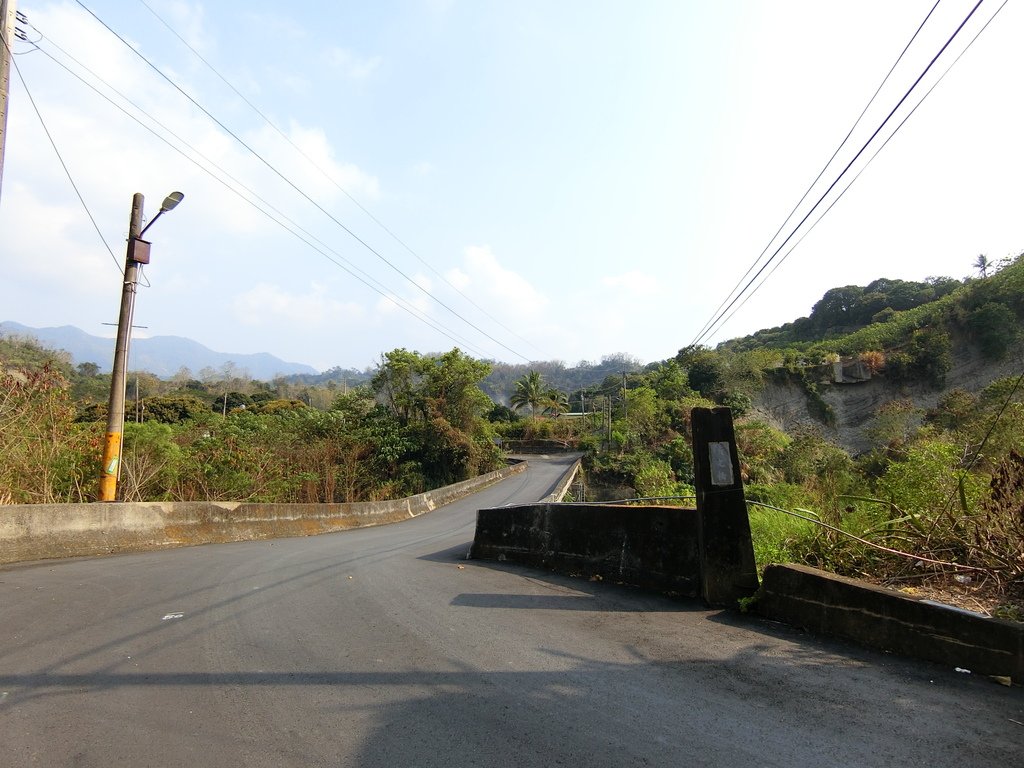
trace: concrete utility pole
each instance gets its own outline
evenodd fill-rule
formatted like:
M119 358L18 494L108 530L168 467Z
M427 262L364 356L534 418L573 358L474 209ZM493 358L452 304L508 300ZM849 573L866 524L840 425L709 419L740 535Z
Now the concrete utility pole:
M121 300L108 406L108 416L101 473L99 501L114 501L120 472L120 459L123 436L125 382L134 303L137 290L138 264L136 250L141 232L143 214L144 196L137 192L133 198ZM148 262L148 252L144 261Z
M622 384L623 406L624 414L623 418L624 426L624 447L628 447L629 439L628 397L627 392L627 375L626 371L622 371Z
M100 480L99 501L115 501L120 470L124 418L125 388L130 340L139 266L150 262L150 243L142 239L142 235L151 227L162 214L173 209L183 198L182 192L172 192L164 201L158 214L142 229L144 197L141 193L134 194L131 213L120 309L108 405L108 416Z
M0 193L2 193L2 188L5 148L7 132L7 117L9 97L10 65L14 34L14 26L16 14L16 0L0 0L0 46Z

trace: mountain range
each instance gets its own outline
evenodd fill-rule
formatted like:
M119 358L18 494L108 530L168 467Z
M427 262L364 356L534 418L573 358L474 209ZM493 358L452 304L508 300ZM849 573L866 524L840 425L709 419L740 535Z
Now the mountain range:
M247 354L216 352L191 339L174 336L156 336L149 338L132 338L129 365L130 370L145 371L161 377L171 377L184 367L196 374L204 368L218 369L231 362L239 372L246 371L253 379L267 381L280 375L317 374L317 370L309 365L285 361L266 353ZM91 335L73 326L34 328L10 321L2 321L0 325L0 335L33 337L46 346L68 352L74 365L93 363L103 369L110 368L113 358L115 340Z

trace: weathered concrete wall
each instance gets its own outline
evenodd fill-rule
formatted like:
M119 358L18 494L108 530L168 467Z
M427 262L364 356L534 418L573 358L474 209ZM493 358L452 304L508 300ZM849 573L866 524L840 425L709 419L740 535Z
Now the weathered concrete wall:
M669 507L580 504L537 504L479 510L471 557L511 561L589 577L596 576L613 581L695 597L700 595L700 577L697 514L695 510Z
M426 513L526 469L526 463L517 463L496 472L412 497L390 501L343 504L270 504L227 502L185 502L109 503L0 506L0 563L156 549L166 547L308 535L395 522Z
M867 646L970 670L974 673L1011 677L1018 684L1024 683L1024 625L970 614L959 610L939 606L893 591L799 565L771 565L765 569L758 612L768 617L798 626L813 632L844 638Z
M563 477L553 492L541 501L548 502L557 503L562 501L572 484L575 480L582 466L582 459L578 459Z
M501 447L511 454L554 454L570 452L576 450L573 446L566 441L560 440L504 440Z

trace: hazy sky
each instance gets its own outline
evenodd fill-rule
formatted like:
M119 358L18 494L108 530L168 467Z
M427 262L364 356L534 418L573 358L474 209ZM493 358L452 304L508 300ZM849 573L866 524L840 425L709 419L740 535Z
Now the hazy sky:
M669 357L691 342L760 253L847 133L935 0L707 2L640 0L373 0L326 2L87 0L83 3L167 77L153 70L74 1L20 0L29 42L17 42L12 87L0 215L0 318L35 326L74 325L97 335L113 335L128 222L132 193L142 192L151 218L168 192L181 189L186 200L148 231L154 246L135 314L143 334L189 336L221 352L266 352L319 367L367 365L395 346L428 352L460 347L474 356L510 361L560 359L570 364L622 351L648 362ZM1024 33L1022 3L1010 1L833 209L709 344L803 316L827 288L879 278L965 277L979 252L994 260L1024 251L1024 165L1020 46ZM975 0L943 0L810 200L817 201L975 5ZM827 206L1002 4L987 0L819 211ZM30 94L116 259L93 228L34 112ZM57 65L49 53L184 152L180 154ZM168 83L168 78L252 149L254 155ZM311 246L245 201L284 221Z

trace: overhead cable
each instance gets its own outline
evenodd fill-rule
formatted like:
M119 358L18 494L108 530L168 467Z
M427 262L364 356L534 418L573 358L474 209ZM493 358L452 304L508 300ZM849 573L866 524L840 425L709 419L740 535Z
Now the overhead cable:
M14 65L17 75L47 138L51 145L76 195L92 225L110 256L119 272L123 274L123 269L120 263L99 227L82 194L72 175L70 170L61 153L24 78L17 60L12 57L11 61ZM3 45L10 50L2 35L0 35Z
M484 357L483 353L455 332L431 320L408 302L392 293L381 283L357 267L292 220L182 139L161 123L102 80L105 85L191 150L281 217L282 221L269 213L194 158L185 152L91 84L43 49L39 48L41 52L154 136L223 186L257 211L397 307L442 335L479 357ZM47 42L60 50L55 43Z
M979 0L905 93L867 140L806 214L801 219L768 259L727 305L724 309L718 310L710 323L706 324L704 331L696 336L689 346L694 348L709 336L708 328L716 326L764 272L843 178L884 128L953 41L981 5L984 0Z
M706 323L697 333L698 338L707 331L711 333L708 328L713 322L719 311L733 296L743 282L757 266L786 226L791 220L848 141L883 88L902 59L942 0L937 0L903 49L845 136L785 219L770 239L762 251L734 286ZM696 343L691 343L691 348Z
M257 115L328 181L350 200L353 204L397 243L458 294L486 317L508 333L538 351L536 346L494 317L423 258L391 229L381 221L319 164L315 161L269 117L254 104L210 62L144 0L138 1L176 38Z
M75 1L81 7L156 73L265 166L275 175L316 208L368 251L421 292L444 309L483 336L514 355L528 362L528 358L491 335L442 301L408 275L311 197L189 94L99 17L80 0Z
M708 332L710 336L722 328L746 303L774 273L796 248L839 201L878 155L888 144L952 69L967 52L1010 0L1004 0L996 11L980 29L966 46L935 81L879 147L875 151L829 205L787 250L755 287L753 291L749 292L727 317L721 318Z

